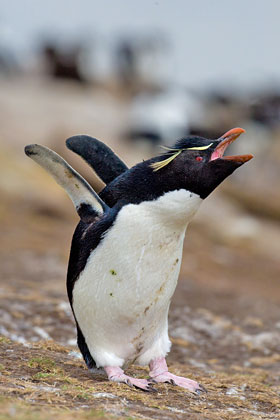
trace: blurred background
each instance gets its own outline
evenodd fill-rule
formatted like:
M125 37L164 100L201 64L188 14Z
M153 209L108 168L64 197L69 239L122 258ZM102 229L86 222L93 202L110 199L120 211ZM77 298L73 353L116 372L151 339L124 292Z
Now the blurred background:
M68 0L41 2L36 1L2 0L0 6L0 226L1 239L0 272L1 277L0 334L24 345L43 339L52 339L75 348L75 331L65 291L65 280L71 237L78 218L67 196L42 169L24 155L23 149L26 144L37 143L46 145L62 155L99 191L103 185L82 160L66 149L65 140L74 134L88 134L105 142L130 166L159 152L159 145L172 145L176 139L191 134L199 134L209 138L217 138L233 127L241 127L247 130L227 154L253 153L255 158L236 172L206 200L188 231L179 285L171 310L170 332L175 347L169 358L203 369L225 369L235 363L242 367L257 366L273 372L279 365L280 331L279 303L280 269L280 87L279 22L280 4L277 0L266 2L255 0L227 2L216 0L209 2L195 0L151 1ZM271 359L269 363L262 362L267 357Z

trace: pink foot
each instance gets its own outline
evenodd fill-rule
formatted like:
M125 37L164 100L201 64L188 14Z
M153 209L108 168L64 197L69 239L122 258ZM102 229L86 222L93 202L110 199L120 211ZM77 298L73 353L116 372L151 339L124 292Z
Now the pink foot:
M121 368L117 367L104 367L104 369L107 375L108 375L108 380L117 382L124 383L132 387L134 386L134 387L142 390L145 391L155 392L156 390L152 387L153 383L151 380L141 379L137 379L124 374L124 372Z
M164 357L157 359L150 362L150 376L152 380L159 383L164 382L170 383L173 385L177 385L184 388L189 390L192 392L199 394L202 392L207 392L205 388L197 382L190 379L178 376L168 372L168 368Z

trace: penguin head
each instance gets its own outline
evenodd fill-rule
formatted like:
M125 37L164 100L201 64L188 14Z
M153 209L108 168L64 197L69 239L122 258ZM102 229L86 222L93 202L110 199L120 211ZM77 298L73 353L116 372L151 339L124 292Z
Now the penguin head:
M140 203L147 200L153 200L169 192L183 189L196 194L203 199L207 197L221 182L238 168L253 157L252 155L232 156L224 156L225 149L242 134L246 131L241 128L234 128L216 140L212 140L196 136L191 136L178 140L173 147L166 148L165 153L148 160L139 163L116 178L112 182L108 184L100 194L100 197L111 207L116 204L121 206L127 203Z
M194 136L187 137L180 140L172 147L167 149L165 154L152 159L149 164L160 184L165 184L168 191L183 188L197 194L203 199L207 197L221 182L238 168L253 157L252 155L228 156L224 156L225 149L242 134L246 131L241 128L235 128L230 130L216 140L210 140L202 137Z

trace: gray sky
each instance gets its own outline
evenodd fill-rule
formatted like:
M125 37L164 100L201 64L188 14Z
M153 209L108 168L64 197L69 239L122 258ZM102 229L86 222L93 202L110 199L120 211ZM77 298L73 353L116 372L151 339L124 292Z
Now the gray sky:
M48 33L74 37L79 36L89 30L104 37L113 37L120 33L161 30L169 38L174 50L169 59L173 80L193 85L201 85L209 82L230 81L237 83L251 84L256 81L270 79L280 79L280 52L279 48L280 34L280 0L108 0L47 0L0 0L0 29L11 36L5 36L14 47L23 49L32 44L39 35Z

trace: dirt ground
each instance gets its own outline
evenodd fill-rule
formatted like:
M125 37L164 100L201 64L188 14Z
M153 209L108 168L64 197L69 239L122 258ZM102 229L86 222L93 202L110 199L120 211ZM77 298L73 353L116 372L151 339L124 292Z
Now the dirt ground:
M229 197L229 184L216 192L202 208L187 233L180 279L170 310L170 335L174 344L167 360L172 372L198 380L207 390L208 394L194 395L187 391L167 384L156 385L157 393L145 393L121 384L109 383L103 375L89 372L81 359L75 344L75 329L65 290L65 280L70 242L77 218L70 202L54 183L32 162L21 155L23 145L34 141L35 134L30 139L26 132L19 140L18 135L3 142L12 118L20 125L22 116L17 110L18 100L7 105L1 118L0 183L1 198L0 207L0 280L0 326L0 419L82 419L101 418L108 419L280 419L280 335L279 248L280 228L279 221L257 216ZM148 377L147 369L132 366L127 372L138 377ZM100 125L96 131L103 132ZM42 100L48 102L40 92Z

